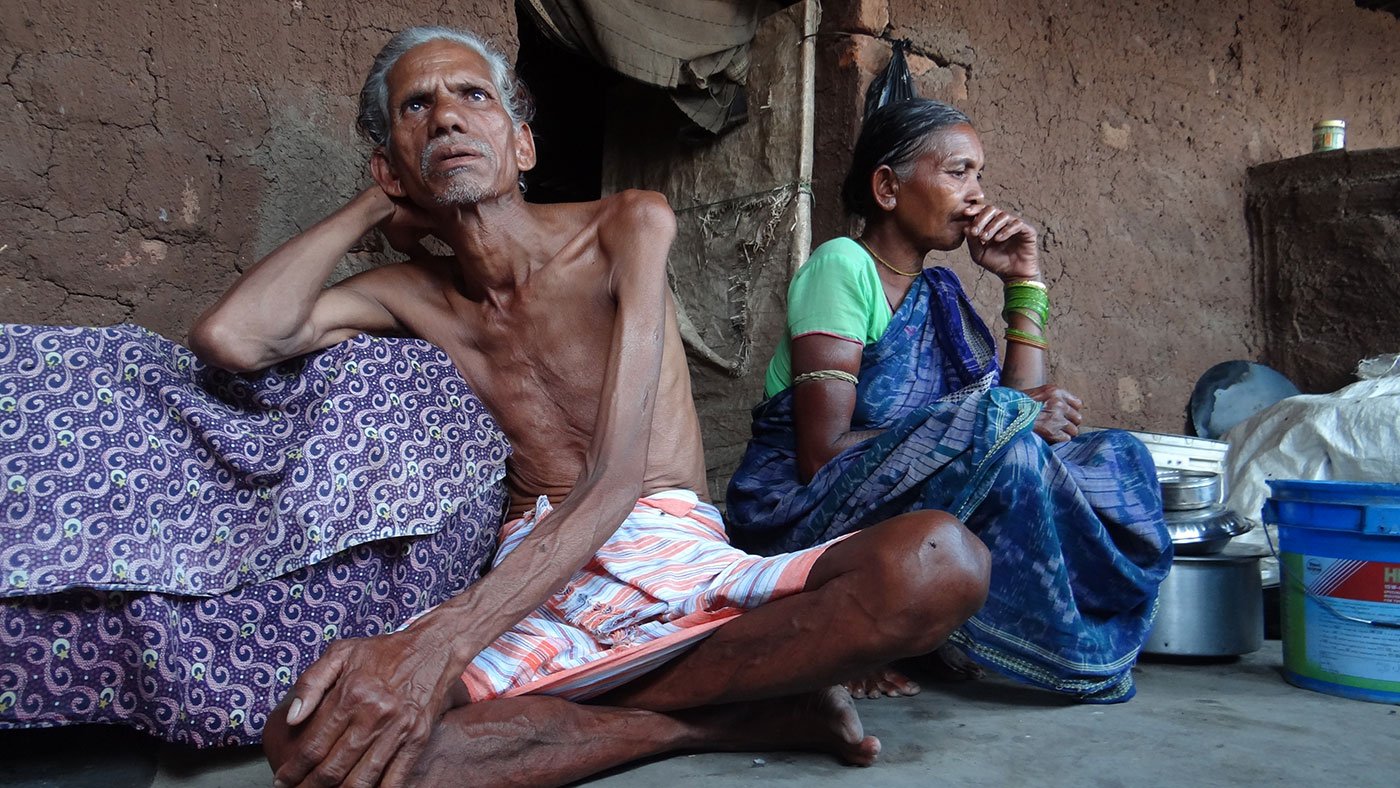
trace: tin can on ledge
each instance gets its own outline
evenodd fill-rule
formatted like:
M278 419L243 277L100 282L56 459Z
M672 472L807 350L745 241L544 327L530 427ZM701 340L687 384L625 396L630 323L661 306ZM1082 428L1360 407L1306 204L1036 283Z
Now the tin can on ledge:
M1313 128L1313 152L1335 150L1345 149L1345 120L1324 120L1316 123Z

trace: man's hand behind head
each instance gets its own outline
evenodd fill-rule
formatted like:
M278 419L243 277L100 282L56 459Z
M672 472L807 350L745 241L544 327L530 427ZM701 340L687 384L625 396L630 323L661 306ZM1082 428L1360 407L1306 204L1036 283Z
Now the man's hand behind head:
M406 198L395 198L390 196L378 186L372 186L365 191L376 193L373 199L385 201L390 211L386 217L376 225L390 247L412 258L424 257L430 255L421 243L423 238L431 234L435 228L432 218L424 211Z

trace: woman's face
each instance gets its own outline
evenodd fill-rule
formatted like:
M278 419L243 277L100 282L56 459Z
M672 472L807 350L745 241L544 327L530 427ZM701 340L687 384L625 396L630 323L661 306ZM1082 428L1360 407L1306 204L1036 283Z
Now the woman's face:
M964 231L971 223L967 208L983 203L984 197L980 182L985 159L980 139L972 126L961 124L934 133L934 143L930 151L916 159L910 177L900 180L889 217L919 249L947 251L958 249L965 241Z

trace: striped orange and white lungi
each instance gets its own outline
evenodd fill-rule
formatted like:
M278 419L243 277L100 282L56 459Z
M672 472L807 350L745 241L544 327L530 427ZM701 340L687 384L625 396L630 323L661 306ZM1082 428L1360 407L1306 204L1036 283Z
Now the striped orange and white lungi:
M772 557L752 556L729 545L718 510L688 490L669 490L641 499L617 531L563 589L478 655L462 676L473 701L528 694L549 694L577 701L594 697L654 670L744 611L802 590L812 566L828 545ZM503 527L495 566L518 545L553 508L543 496L533 511Z

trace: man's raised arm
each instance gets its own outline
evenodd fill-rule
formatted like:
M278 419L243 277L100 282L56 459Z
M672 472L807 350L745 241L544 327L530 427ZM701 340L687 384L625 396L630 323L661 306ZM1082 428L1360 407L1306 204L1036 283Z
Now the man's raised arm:
M361 332L390 331L399 328L396 318L365 288L367 277L362 274L330 288L322 287L335 266L365 232L396 215L401 209L376 185L353 197L347 204L306 231L289 240L246 271L228 291L194 323L188 339L189 346L202 360L228 370L241 372L262 369L282 361L338 343Z

